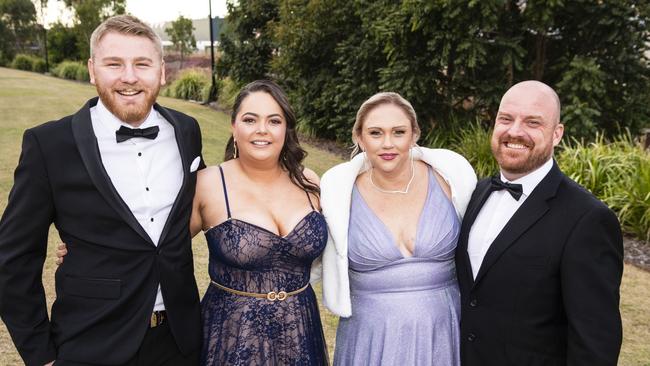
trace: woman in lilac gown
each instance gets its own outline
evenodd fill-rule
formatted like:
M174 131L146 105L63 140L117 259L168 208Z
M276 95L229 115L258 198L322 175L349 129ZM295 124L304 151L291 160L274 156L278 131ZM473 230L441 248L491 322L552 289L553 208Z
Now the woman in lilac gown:
M455 272L454 255L462 217L476 182L476 177L469 163L459 155L447 150L415 147L419 132L415 113L409 102L394 93L379 93L365 102L358 111L352 137L362 152L349 162L336 166L324 174L321 181L321 201L331 237L323 255L323 288L325 305L333 312L341 316L337 332L334 365L459 365L459 293Z

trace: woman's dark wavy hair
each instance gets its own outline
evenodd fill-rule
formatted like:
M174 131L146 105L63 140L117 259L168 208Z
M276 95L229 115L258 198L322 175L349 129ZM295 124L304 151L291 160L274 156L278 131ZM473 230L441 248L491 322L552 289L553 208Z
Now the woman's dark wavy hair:
M286 123L286 132L283 147L280 154L279 161L283 169L288 172L292 182L306 191L320 196L320 190L318 186L305 177L303 172L304 168L302 162L308 153L300 146L296 131L296 118L293 110L284 91L275 82L268 80L256 80L243 87L235 99L231 116L231 124L235 123L236 117L240 110L242 102L252 93L257 92L263 92L269 94L278 104L283 112ZM228 140L225 151L224 161L230 160L234 158L234 140L232 135Z

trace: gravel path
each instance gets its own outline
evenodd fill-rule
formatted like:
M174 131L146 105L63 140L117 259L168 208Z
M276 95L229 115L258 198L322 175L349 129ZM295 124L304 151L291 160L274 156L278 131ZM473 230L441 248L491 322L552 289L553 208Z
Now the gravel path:
M630 237L625 236L624 239L624 258L625 262L650 272L650 243Z

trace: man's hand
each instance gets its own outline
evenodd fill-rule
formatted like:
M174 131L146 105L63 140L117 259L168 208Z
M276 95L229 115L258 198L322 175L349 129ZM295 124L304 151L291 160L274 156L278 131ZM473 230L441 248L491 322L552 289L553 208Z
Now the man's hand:
M54 362L56 361L52 361L48 363L43 366L50 366L54 365Z
M56 262L57 266L62 264L64 260L64 256L67 255L67 248L65 243L61 243L57 248L56 253L56 257L57 257ZM52 364L49 364L45 366L48 366Z

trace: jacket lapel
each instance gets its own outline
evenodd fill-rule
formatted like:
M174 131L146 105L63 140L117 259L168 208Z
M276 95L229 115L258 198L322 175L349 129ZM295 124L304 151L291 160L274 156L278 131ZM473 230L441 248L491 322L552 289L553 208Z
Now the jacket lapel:
M174 128L175 137L182 163L182 172L183 176L182 180L182 184L171 209L158 242L158 246L162 244L170 229L171 223L175 221L175 217L177 214L178 208L187 190L189 167L189 162L187 157L185 139L181 127L181 123L174 118L165 108L156 103L154 107Z
M518 238L525 232L547 212L549 208L547 201L556 195L557 189L562 177L562 174L554 161L552 169L531 193L531 194L508 222L497 236L486 253L474 283L474 287L482 279L490 268L509 247L513 245Z
M94 107L97 103L99 97L95 97L87 102L85 106L74 115L71 123L73 135L83 163L92 181L105 200L124 220L128 225L150 244L154 245L152 240L141 226L131 211L112 184L110 179L102 163L99 149L92 125L90 113L90 108Z
M478 183L474 196L470 202L464 219L462 223L462 227L458 243L456 254L462 256L462 260L465 268L465 272L463 275L468 278L469 283L473 283L474 281L469 255L467 250L468 246L468 241L471 228L478 215L478 214L490 195L491 191L489 181L487 179Z

